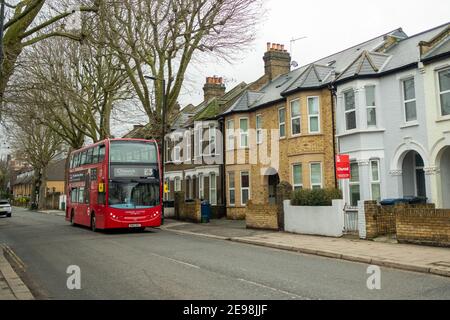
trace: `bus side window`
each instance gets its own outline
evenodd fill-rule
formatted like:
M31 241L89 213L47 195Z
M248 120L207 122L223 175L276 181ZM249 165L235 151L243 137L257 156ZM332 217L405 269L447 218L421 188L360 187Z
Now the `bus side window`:
M70 165L69 166L71 169L74 168L74 156L73 153L70 157Z
M93 160L93 156L94 148L91 148L87 151L86 164L90 164L94 163Z
M93 150L93 154L92 163L95 164L99 162L99 146L96 146Z
M99 162L103 162L105 158L105 152L106 150L105 145L101 145L99 148Z
M78 153L74 155L74 159L73 168L77 168L79 165L79 153Z
M78 190L78 200L77 202L81 204L85 203L84 202L85 189L84 187L80 187Z
M86 156L87 152L85 151L81 153L80 162L80 166L84 165L85 163L86 165Z
M78 197L77 192L77 188L72 188L71 191L71 203L77 203Z

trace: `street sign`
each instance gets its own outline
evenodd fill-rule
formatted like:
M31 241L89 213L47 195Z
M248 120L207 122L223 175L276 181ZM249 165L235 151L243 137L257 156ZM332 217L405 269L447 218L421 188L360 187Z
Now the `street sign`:
M341 180L350 179L350 159L349 155L337 155L336 158L336 176L338 180Z

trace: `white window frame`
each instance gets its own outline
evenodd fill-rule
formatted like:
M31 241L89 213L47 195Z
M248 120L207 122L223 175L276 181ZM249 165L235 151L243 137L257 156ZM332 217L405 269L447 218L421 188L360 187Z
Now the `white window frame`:
M235 148L235 120L233 119L227 121L227 128L226 132L227 136L227 150L234 150Z
M242 206L246 206L248 204L244 203L243 202L243 191L246 190L248 191L248 200L252 199L251 198L250 185L251 185L250 180L250 172L248 171L241 171L240 174L240 198L241 204ZM249 186L244 188L242 185L242 178L245 174L248 176Z
M236 185L235 172L228 172L228 187L229 193L228 191L229 198L228 196L229 201L229 205L234 207L236 204ZM230 197L231 191L235 192L234 193L234 201L235 202L231 203L231 195ZM234 185L235 186L231 187L230 179L231 175L233 177Z
M372 159L369 161L370 179L370 188L371 198L372 200L376 200L378 199L373 199L373 186L375 185L379 185L380 189L380 198L381 196L381 182L380 173L381 175L380 168L380 160L378 159ZM377 165L378 179L376 180L373 179L372 164L372 163L376 163Z
M286 128L286 108L284 107L278 109L278 119L279 125L280 139L282 139L286 138L286 133L287 135ZM285 112L284 113L284 122L281 122L281 111ZM282 137L281 133L281 129L282 125L284 128L284 134Z
M292 166L292 182L293 190L295 191L297 187L300 187L300 189L303 189L303 164L301 163L294 163ZM297 166L300 166L301 172L301 183L297 184L295 182L295 172L294 168Z
M378 126L377 107L376 87L376 85L367 85L363 88L365 88L365 94L366 114L366 123L367 127L376 127ZM374 99L375 101L375 106L369 106L367 102L367 88L369 88L369 87L373 88ZM369 116L369 111L371 110L374 109L375 113L375 125L369 124L369 119L368 114Z
M209 146L208 144L209 155L212 156L217 154L217 142L216 127L214 124L210 124L208 128L209 138ZM212 146L214 146L214 154L212 151Z
M241 149L244 149L249 148L249 118L247 117L241 117L243 118L239 118L239 145ZM244 132L241 127L241 122L242 120L246 120L247 122L247 130L248 131ZM247 137L246 142L247 140L247 144L246 146L242 144L244 135L245 136Z
M179 177L175 177L174 180L174 192L180 192L181 190L181 178Z
M186 149L183 155L186 162L187 160L187 162L191 161L192 149L192 133L190 129L185 131L184 137L186 140Z
M174 152L174 161L172 162L176 163L180 163L181 161L181 146L178 144L180 143L176 143L174 147L173 154Z
M444 94L448 94L450 93L450 89L441 92L440 86L441 88L440 81L440 76L439 78L440 73L445 72L450 70L450 68L445 68L441 70L438 70L437 73L437 87L439 95L438 94L439 112L440 116L444 118L450 118L450 114L444 115L443 113L443 109L441 97Z
M343 97L344 103L343 108L344 106L344 112L345 126L344 126L346 131L350 131L358 129L358 125L356 107L356 92L353 88L343 92ZM354 108L349 110L346 109L346 94L350 92L353 92L354 106ZM347 115L350 113L354 113L355 115L355 128L353 128L349 129L347 126Z
M307 96L308 120L308 132L311 134L320 134L321 130L321 122L320 124L321 114L320 97L318 96L309 96L308 98ZM314 100L312 99L317 99L318 107L318 113L316 114L310 114L309 104L310 100ZM318 130L316 131L312 131L311 128L311 118L317 118L318 124Z
M320 186L320 189L324 188L323 187L323 166L321 162L312 162L308 165L310 165L310 188L313 189L314 189L315 186ZM319 165L320 167L320 184L313 184L312 177L312 166L315 165Z
M405 78L401 80L401 86L402 96L403 106L404 122L410 124L408 123L413 123L417 122L418 117L417 110L417 103L416 84L416 80L414 76L410 76L412 77ZM405 100L405 82L410 80L413 80L414 84L414 99ZM415 102L416 115L416 119L407 121L407 116L406 107L407 103L412 103L410 102Z
M198 193L199 199L203 200L204 198L204 178L203 174L199 174L198 177Z
M217 175L214 173L210 173L209 178L209 200L211 205L217 205ZM213 186L212 179L213 181L212 177L214 177L214 184ZM212 194L213 196L214 194L214 200L213 198Z
M296 136L300 136L302 132L301 113L301 106L300 99L295 99L290 101L290 114L291 132L291 136L296 137ZM300 122L300 132L294 134L293 129L293 124L294 120L299 120ZM298 102L299 104L299 115L297 116L293 116L293 111L292 106L294 102Z
M352 181L352 176L349 180L349 196L350 206L351 204L351 187L357 185L359 190L360 200L361 198L361 176L359 171L360 167L357 161L350 161L350 173L351 171L351 167L352 165L356 165L358 169L358 181Z
M262 125L263 127L262 118L262 114L257 114L256 117L256 136L257 144L259 145L263 143L263 137L262 132L263 134ZM259 124L258 122L259 119Z

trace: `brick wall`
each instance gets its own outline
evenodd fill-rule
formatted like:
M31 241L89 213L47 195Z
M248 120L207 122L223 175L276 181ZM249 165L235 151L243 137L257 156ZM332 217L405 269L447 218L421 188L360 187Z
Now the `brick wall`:
M226 211L227 219L234 220L245 220L246 218L247 207L233 207L229 206Z
M396 214L397 234L397 241L404 243L411 243L440 246L450 246L450 209L415 208L405 208Z
M411 243L441 246L450 246L450 209L435 209L435 204L418 204L414 205L400 204L393 206L383 206L377 205L376 201L365 201L364 206L366 225L366 239L373 239L377 237L389 234L396 235L398 241L402 243Z
M256 229L278 230L278 209L277 205L267 204L256 204L251 201L250 200L247 206L246 221L247 228Z
M175 192L175 215L177 219L182 220L200 223L201 221L201 201L197 199L192 202L185 202L185 196L184 192Z

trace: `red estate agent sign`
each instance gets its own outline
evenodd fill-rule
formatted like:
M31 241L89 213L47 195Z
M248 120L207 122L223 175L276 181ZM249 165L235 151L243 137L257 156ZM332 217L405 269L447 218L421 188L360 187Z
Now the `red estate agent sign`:
M349 155L337 155L336 158L336 175L337 179L341 180L350 179L350 159Z

